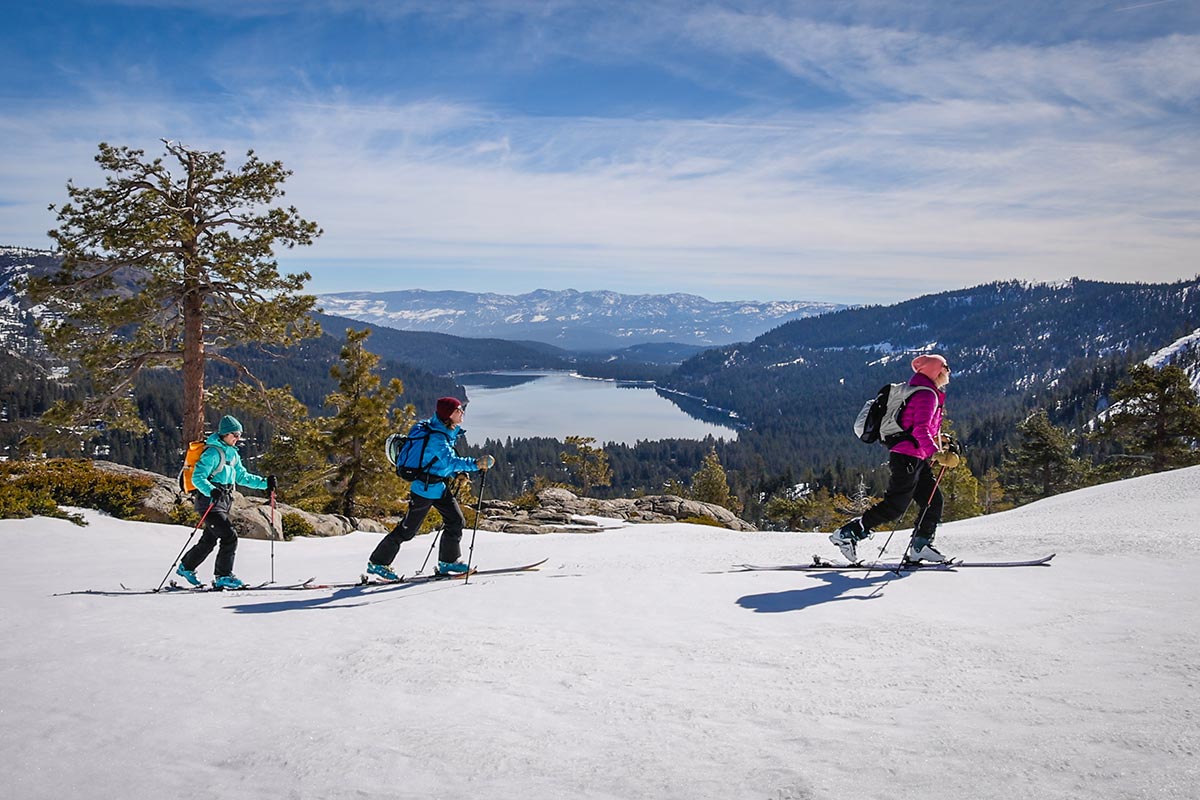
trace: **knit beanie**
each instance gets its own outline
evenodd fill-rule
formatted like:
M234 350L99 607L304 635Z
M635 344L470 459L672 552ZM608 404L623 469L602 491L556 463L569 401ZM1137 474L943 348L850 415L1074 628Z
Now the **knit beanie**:
M936 380L943 367L947 366L947 361L943 356L935 354L924 354L918 356L912 360L911 364L913 371L924 375L932 380Z
M238 419L230 415L225 415L220 421L217 432L220 437L231 433L240 433L244 430Z
M437 400L436 407L436 416L444 422L448 421L452 413L457 409L463 407L463 403L458 399L454 397L443 397Z

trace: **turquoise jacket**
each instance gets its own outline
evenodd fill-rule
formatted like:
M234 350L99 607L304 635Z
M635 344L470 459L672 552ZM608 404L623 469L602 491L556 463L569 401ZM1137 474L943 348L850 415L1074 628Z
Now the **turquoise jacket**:
M461 428L451 429L435 416L427 420L430 428L445 435L432 434L429 438L423 460L430 474L444 478L448 478L456 473L479 471L475 459L458 456L453 448L457 438L466 432ZM442 482L428 482L418 480L411 483L411 491L415 494L430 499L439 499L445 494L446 484Z
M207 446L196 463L192 478L192 482L203 495L210 498L214 483L232 487L239 485L255 489L266 489L267 483L265 478L247 471L243 465L236 447L225 444L216 432L208 436L205 442ZM221 467L218 449L224 456L225 463Z

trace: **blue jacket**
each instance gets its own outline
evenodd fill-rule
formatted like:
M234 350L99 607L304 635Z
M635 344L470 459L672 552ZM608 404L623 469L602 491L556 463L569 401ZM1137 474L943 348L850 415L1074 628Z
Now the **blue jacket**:
M237 448L224 443L216 432L206 438L206 447L196 464L192 478L193 484L206 497L210 497L214 483L233 487L239 485L261 490L267 487L266 479L247 471L242 464ZM218 469L220 459L217 448L224 454L225 464Z
M427 444L423 460L432 475L447 478L457 473L479 471L475 459L458 456L454 449L455 441L466 431L461 428L451 429L435 416L426 421L432 430ZM446 484L442 482L426 482L418 479L411 484L411 491L415 494L430 499L440 499L446 491Z

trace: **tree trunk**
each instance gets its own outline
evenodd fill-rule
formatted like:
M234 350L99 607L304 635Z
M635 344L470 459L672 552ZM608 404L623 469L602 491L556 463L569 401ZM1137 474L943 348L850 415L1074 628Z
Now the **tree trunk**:
M205 427L204 406L204 380L205 376L203 299L199 291L191 291L184 297L183 392L183 433L185 443L203 439Z

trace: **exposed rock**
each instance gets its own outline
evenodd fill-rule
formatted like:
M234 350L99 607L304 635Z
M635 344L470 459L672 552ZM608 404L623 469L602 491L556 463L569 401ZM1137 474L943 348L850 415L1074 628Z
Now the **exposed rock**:
M529 534L560 532L596 532L604 529L600 523L579 517L590 516L621 520L633 523L670 523L689 518L709 519L730 530L753 531L754 527L721 506L668 495L659 495L630 499L603 500L579 497L566 489L548 488L538 494L539 507L527 511L508 501L484 500L479 528L490 531ZM241 537L259 539L282 538L282 518L284 514L295 514L313 528L312 535L322 537L343 535L357 530L386 533L392 526L370 519L311 513L277 502L273 534L269 499L238 492L230 516ZM142 518L155 522L170 522L177 518L179 504L191 505L191 499L179 490L176 479L106 461L94 461L97 468L125 475L149 478L155 483L141 507Z
M617 519L635 523L668 523L690 518L710 519L725 528L742 531L756 530L753 526L721 506L668 495L647 496L642 498L605 500L579 497L566 489L550 488L541 491L537 497L540 506L532 510L523 510L511 503L500 501L485 501L479 527L485 530L515 533L586 532L600 529L600 525L593 520L579 519L582 515Z
M374 520L307 512L280 502L276 502L274 534L271 525L271 512L268 498L245 495L237 491L230 517L241 537L256 539L282 539L282 518L284 514L296 514L314 529L311 535L320 537L337 536L359 530L374 532L385 532L391 529ZM178 518L178 506L191 507L191 497L179 490L176 479L106 461L93 461L93 465L97 468L123 475L150 479L155 483L139 508L141 516L145 521L169 523Z

